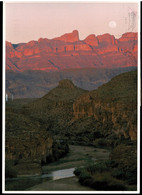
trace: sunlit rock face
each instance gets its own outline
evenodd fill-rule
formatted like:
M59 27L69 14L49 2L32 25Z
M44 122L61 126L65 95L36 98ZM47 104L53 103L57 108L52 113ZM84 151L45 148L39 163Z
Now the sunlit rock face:
M73 32L65 34L59 37L53 39L41 38L37 41L31 41L27 43L13 44L9 42L6 42L6 69L16 71L33 70L37 70L52 71L73 68L86 68L95 67L102 68L106 67L113 68L120 67L137 66L137 56L138 48L137 50L138 41L138 37L137 33L126 33L121 36L118 40L112 35L108 34L99 35L97 36L93 34L87 36L84 40L80 40L78 31L74 30Z
M79 34L77 30L75 30L71 33L67 33L57 38L54 38L54 40L57 40L67 42L72 42L70 43L74 42L79 41Z
M99 41L97 37L96 36L92 34L93 35L89 35L88 37L85 37L87 38L83 41L87 44L93 46L98 46Z

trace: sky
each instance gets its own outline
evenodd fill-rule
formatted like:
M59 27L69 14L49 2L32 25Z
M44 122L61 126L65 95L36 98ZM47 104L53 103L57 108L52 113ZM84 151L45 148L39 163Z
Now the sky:
M117 38L121 37L123 33L128 32L137 32L138 30L137 24L138 20L138 3L131 3L118 2L120 3L112 2L108 2L99 3L94 1L94 2L59 2L53 3L46 1L48 2L17 2L13 3L9 2L6 2L6 36L6 40L14 44L19 43L24 43L28 42L32 40L37 40L40 38L46 38L50 39L61 36L66 33L70 33L74 30L79 30L79 39L81 40L85 39L88 35L92 34L99 35L107 33L113 34Z

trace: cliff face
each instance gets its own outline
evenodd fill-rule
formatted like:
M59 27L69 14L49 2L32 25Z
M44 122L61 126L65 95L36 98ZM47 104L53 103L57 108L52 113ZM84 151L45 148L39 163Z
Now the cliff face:
M68 152L68 146L66 142L58 143L53 138L49 133L47 127L51 125L51 122L50 125L44 117L46 122L46 126L42 126L41 117L42 110L36 114L37 118L34 118L34 112L31 108L28 113L25 108L26 104L34 100L27 100L21 99L23 100L11 101L7 102L6 107L6 118L5 141L5 147L6 177L15 177L18 175L22 176L27 175L36 175L42 174L42 170L41 165L57 160ZM41 105L41 109L43 109Z
M45 163L48 156L52 155L52 138L48 133L47 131L44 131L40 129L40 124L36 121L34 122L27 117L22 114L18 114L9 110L9 108L7 108L6 117L6 143L5 147L6 153L6 160L12 160L25 161L36 162L40 164L43 160Z
M117 39L112 35L108 34L101 35L97 36L93 35L89 35L85 40L79 40L79 34L77 30L75 30L71 33L67 33L58 38L50 39L45 38L41 38L37 41L31 41L27 43L13 44L6 42L6 69L9 70L19 71L30 70L37 70L52 71L71 68L103 67L107 67L111 68L118 67L137 66L137 33L125 33L121 38Z
M109 134L115 135L118 137L122 137L129 138L132 140L136 140L137 138L137 130L136 117L137 113L136 98L136 89L137 91L136 84L137 86L136 72L133 72L129 73L125 73L120 76L118 76L113 79L108 83L101 86L98 90L90 92L81 96L77 99L73 105L74 115L74 116L76 120L87 117L92 117L97 121L101 122L102 129L104 132L108 130L109 130ZM95 124L94 122L94 126L95 128Z
M26 101L22 100L21 103L15 102L10 101L6 103L6 115L5 138L5 157L6 167L5 169L6 173L6 177L11 177L19 175L34 175L38 174L38 175L42 173L41 164L47 162L53 154L53 140L51 136L45 129L40 129L40 124L37 120L33 121L26 113L25 115L21 113L22 103L26 103Z
M48 158L48 156L52 155L52 141L51 137L48 136L50 135L46 135L45 132L44 133L42 136L39 134L35 136L29 137L25 133L25 135L18 136L8 137L6 140L6 160L12 160L29 161L34 162L34 161L40 164L42 162L40 161L46 162L46 158Z

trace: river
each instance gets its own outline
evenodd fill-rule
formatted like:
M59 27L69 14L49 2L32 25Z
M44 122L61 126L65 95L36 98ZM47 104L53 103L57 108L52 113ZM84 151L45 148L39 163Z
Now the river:
M19 190L28 191L94 191L90 188L85 186L81 186L78 181L78 179L73 173L76 167L85 166L98 160L104 160L109 158L109 154L110 152L106 149L90 147L91 146L85 146L71 145L69 146L70 150L67 155L56 162L51 163L42 167L42 170L43 174L39 176L19 178L11 180L10 181L12 186L12 181L13 183L13 187L15 184L15 190ZM18 189L17 187L16 182L18 183ZM20 185L22 186L20 189Z

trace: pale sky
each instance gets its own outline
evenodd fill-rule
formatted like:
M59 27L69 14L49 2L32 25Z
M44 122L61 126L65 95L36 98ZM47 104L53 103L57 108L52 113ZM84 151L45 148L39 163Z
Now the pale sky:
M40 2L35 3L33 2L29 3L25 2L14 3L6 2L6 40L15 43L23 43L28 42L32 40L37 40L40 38L47 38L51 39L73 31L78 29L80 41L84 39L91 34L100 35L106 33L112 34L117 38L121 37L122 34L126 32L137 32L138 12L138 3L122 3L124 2L116 3L107 3L89 2L91 3L85 2L73 2L69 3L65 2L60 3L60 2L55 3L47 2L40 3Z

